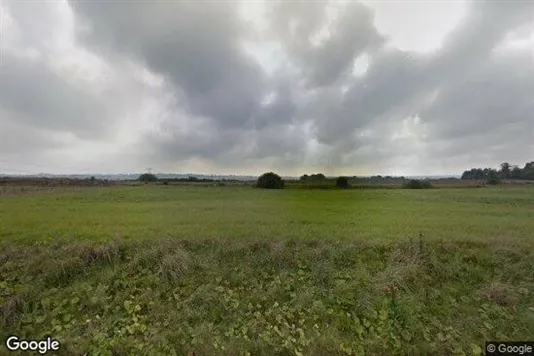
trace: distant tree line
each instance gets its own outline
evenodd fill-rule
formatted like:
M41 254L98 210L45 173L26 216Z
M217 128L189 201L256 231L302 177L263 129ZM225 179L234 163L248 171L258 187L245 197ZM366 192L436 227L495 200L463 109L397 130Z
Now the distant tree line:
M430 181L428 180L411 179L407 181L403 184L403 188L408 189L429 189L433 187Z
M97 179L93 176L89 178L83 178L85 179L77 178L53 177L45 177L41 178L35 177L20 177L0 176L0 185L14 185L37 186L106 186L119 184L119 181L114 181L106 179Z
M499 170L488 168L473 168L464 172L461 177L461 179L468 180L490 180L503 179L530 180L534 180L534 161L526 163L523 169L516 165L512 165L506 162L501 164Z
M368 181L388 181L386 180L393 181L401 181L407 179L403 176L398 177L394 176L388 176L374 175L376 176L364 177L352 176L346 177L351 180ZM315 182L329 179L325 175L321 173L312 174L311 175L305 174L299 177L299 181L304 182Z
M168 178L163 180L170 183L173 182L214 182L218 181L218 180L206 178L199 178L192 176L190 176L186 178Z
M303 175L298 179L302 182L314 182L326 180L326 176L325 175L321 173L316 173L318 174L310 174L312 175L305 174Z
M376 176L366 177L352 177L352 180L357 183L364 184L377 184L390 183L394 184L396 183L403 182L407 179L403 176L398 177L392 176L388 176L374 175Z
M145 183L160 182L164 184L175 183L189 183L193 182L202 183L227 182L243 182L243 180L223 178L224 179L197 178L199 177L192 176L180 178L158 178L155 174L149 173L145 173L138 176L138 181Z
M256 185L258 188L271 189L283 189L285 184L284 180L278 175L272 172L268 172L261 175L258 179ZM326 181L327 177L321 173L317 173L319 174L304 175L299 178L300 183L314 183L312 186L315 186L315 182L319 182ZM339 176L335 181L335 187L345 189L350 187L349 178L344 176Z

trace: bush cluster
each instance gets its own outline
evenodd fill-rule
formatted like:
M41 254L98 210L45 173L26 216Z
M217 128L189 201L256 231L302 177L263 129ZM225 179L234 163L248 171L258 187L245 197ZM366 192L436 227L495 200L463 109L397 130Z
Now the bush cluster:
M284 187L284 182L280 176L272 172L268 172L263 174L258 178L256 186L259 188L268 189L283 189Z
M347 177L341 176L337 178L336 183L336 187L341 188L348 188L349 186L349 182Z
M427 180L423 180L411 179L403 184L403 188L408 189L428 189L432 188L432 184Z

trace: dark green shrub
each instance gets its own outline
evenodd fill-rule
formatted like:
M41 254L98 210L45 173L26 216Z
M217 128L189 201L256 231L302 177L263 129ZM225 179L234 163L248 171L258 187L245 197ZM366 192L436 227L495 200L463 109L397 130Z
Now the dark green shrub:
M153 174L149 173L144 173L139 176L138 180L141 182L147 183L152 182L157 182L158 180L157 176Z
M403 188L408 189L428 189L432 188L432 184L427 180L423 180L411 179L403 184Z
M258 178L256 186L259 188L270 189L280 189L284 188L284 182L281 177L276 174L272 172L267 172L269 173L265 173Z
M349 186L349 182L347 177L341 176L337 178L336 183L336 187L341 188L348 188Z
M300 177L299 180L303 182L313 182L322 181L326 180L326 176L324 174L320 173L316 174L310 174L312 175L305 174Z
M498 174L495 170L490 170L488 173L486 180L486 183L489 185L497 185L501 183L501 180Z

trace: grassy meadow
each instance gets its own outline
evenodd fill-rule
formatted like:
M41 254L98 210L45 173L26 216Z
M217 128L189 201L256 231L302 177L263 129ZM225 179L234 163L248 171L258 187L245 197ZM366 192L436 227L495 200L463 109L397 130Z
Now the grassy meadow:
M50 335L62 342L60 354L72 355L246 355L482 355L486 340L528 340L534 333L534 187L499 187L415 190L394 189L314 190L303 189L261 190L246 186L143 185L44 191L0 195L0 332L3 341L10 335L35 339Z

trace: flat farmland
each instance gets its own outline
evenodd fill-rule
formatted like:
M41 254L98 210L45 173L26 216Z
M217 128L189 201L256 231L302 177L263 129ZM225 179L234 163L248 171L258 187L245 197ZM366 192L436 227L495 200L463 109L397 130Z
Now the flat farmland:
M211 355L451 355L481 355L486 340L526 340L534 334L534 188L528 187L445 188L422 190L390 189L309 190L305 189L261 190L246 186L143 185L137 186L90 187L71 190L35 191L0 194L0 329L4 340L10 333L34 339L51 335L62 342L61 354L118 355L142 354Z
M107 240L113 237L158 239L167 236L179 238L232 238L241 239L253 238L280 239L321 238L394 240L403 237L418 237L420 232L430 239L479 239L483 241L520 238L530 240L534 225L534 189L528 188L434 189L430 190L373 189L351 190L293 190L271 191L254 189L250 187L176 186L146 186L102 188L80 188L74 192L57 189L47 193L24 196L0 198L0 239L10 241Z

